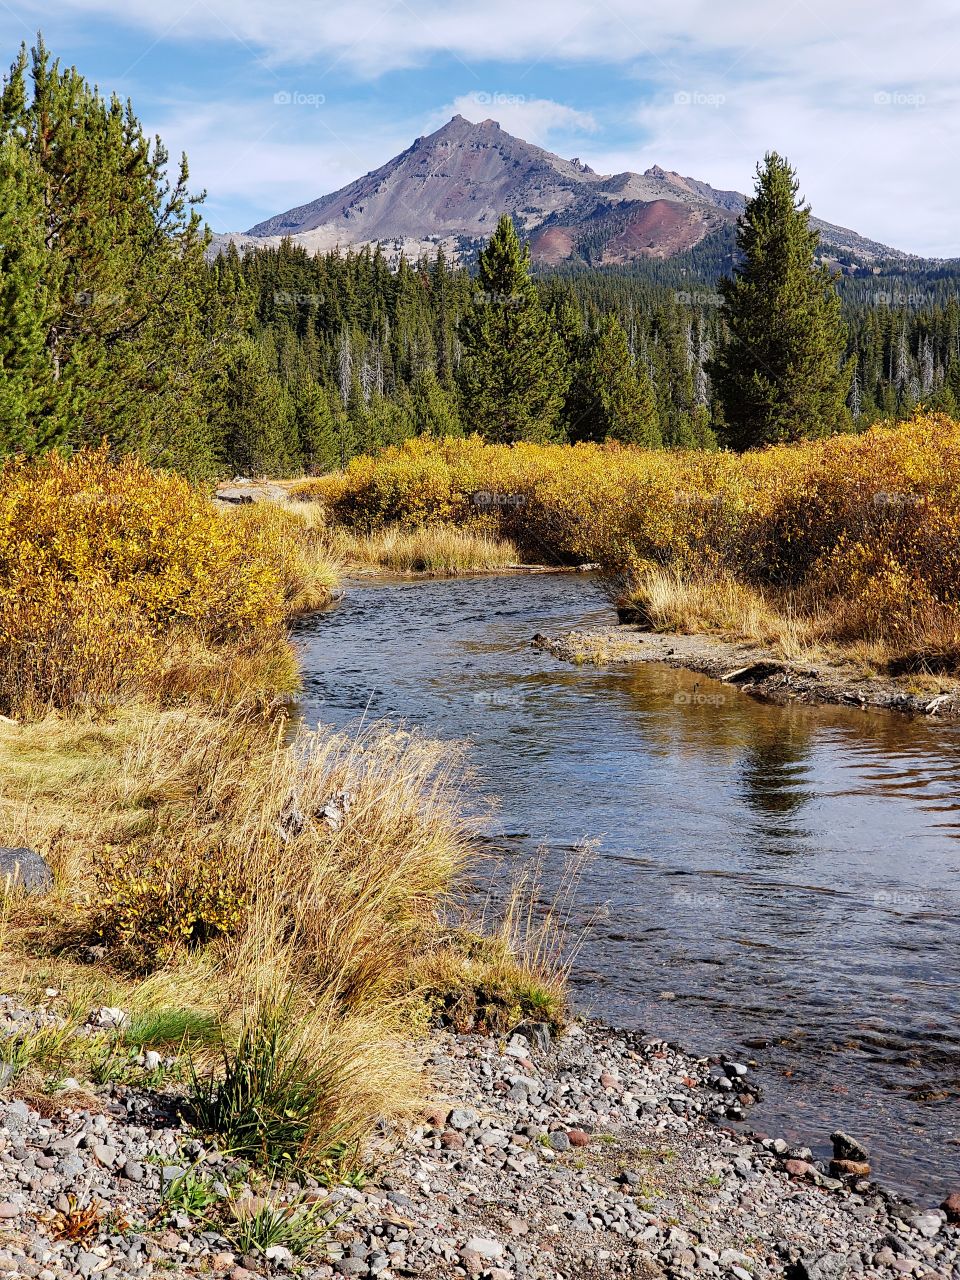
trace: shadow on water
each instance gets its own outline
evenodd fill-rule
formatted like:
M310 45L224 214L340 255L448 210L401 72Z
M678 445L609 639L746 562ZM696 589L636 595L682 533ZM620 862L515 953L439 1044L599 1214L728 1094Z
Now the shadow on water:
M876 1171L889 1183L929 1198L954 1185L960 1157L960 981L957 962L960 907L960 730L842 708L769 707L703 677L657 665L604 669L571 667L530 649L532 634L613 621L599 584L584 576L556 576L365 584L351 589L337 610L305 621L298 630L305 680L302 714L307 721L353 726L363 717L402 719L438 737L468 740L480 790L499 797L489 841L509 859L522 862L545 845L556 876L565 851L595 836L600 848L581 885L584 917L605 906L575 973L578 998L590 1013L678 1040L696 1052L737 1052L758 1059L767 1090L752 1123L828 1153L827 1134L838 1124L871 1141Z

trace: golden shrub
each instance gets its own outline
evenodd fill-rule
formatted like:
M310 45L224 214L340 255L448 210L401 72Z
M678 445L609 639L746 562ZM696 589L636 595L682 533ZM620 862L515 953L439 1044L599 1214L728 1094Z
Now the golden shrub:
M798 445L785 445L744 454L653 451L610 445L490 445L478 440L413 440L376 457L355 459L343 473L308 482L303 493L323 503L333 521L369 530L396 523L412 525L444 520L485 526L514 540L527 554L562 561L598 561L609 571L636 577L651 567L688 574L730 576L743 584L790 593L791 608L834 609L841 638L888 639L898 644L935 624L939 636L960 635L960 424L942 415L919 412L910 422Z
M99 893L100 936L107 942L156 965L157 959L183 945L196 946L236 933L245 918L250 899L240 869L242 864L224 857L224 851L215 844L198 841L188 849L170 839L162 847L133 845L104 857L96 867Z
M54 453L36 461L9 460L0 472L0 699L8 711L27 714L46 706L68 707L123 695L147 685L174 637L216 648L278 631L286 615L304 602L302 552L276 523L259 526L216 511L207 494L175 475L155 473L132 457L114 464L103 449L66 458Z

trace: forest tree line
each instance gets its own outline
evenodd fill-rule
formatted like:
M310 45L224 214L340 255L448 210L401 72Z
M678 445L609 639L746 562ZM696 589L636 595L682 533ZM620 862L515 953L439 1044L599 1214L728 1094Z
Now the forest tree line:
M437 257L391 269L381 251L311 255L290 243L241 255L232 248L212 259L185 160L173 168L160 141L147 138L130 104L102 96L74 69L61 67L40 43L17 58L0 93L0 297L6 321L0 334L0 456L100 444L197 476L249 473L278 475L335 468L356 455L423 433L441 436L477 431L491 439L615 440L655 447L741 447L806 429L811 434L862 429L882 417L907 417L919 403L954 414L960 409L960 305L951 273L842 278L836 315L834 282L806 273L806 211L792 207L792 170L768 156L765 199L779 200L797 251L780 272L797 272L806 292L794 326L814 384L822 373L823 396L793 403L793 424L746 398L773 394L737 374L756 337L734 346L730 288L764 335L763 295L747 283L720 285L674 264L670 284L646 272L591 270L535 276L509 218L503 221L472 272ZM738 405L769 425L737 434ZM761 243L755 271L770 270Z
M451 266L442 255L391 271L381 252L368 250L312 256L290 243L238 257L232 250L213 267L230 292L245 291L252 309L251 354L260 371L269 370L268 387L260 393L278 407L271 416L278 437L256 444L258 407L249 419L250 442L230 450L241 469L257 469L249 446L287 454L291 469L327 469L354 455L419 434L456 434L477 429L462 378L465 324L477 307L494 306L467 272ZM533 279L545 320L560 338L573 385L549 434L560 440L615 438L654 446L713 447L718 443L717 413L709 367L723 332L721 299L716 287L693 280L686 289L670 289L636 276L619 276L598 271ZM860 301L841 295L847 358L853 361L847 403L850 430L862 430L882 419L907 419L919 404L954 415L960 414L960 289L946 301L924 304L899 278L895 284L880 280ZM617 390L630 398L617 408Z

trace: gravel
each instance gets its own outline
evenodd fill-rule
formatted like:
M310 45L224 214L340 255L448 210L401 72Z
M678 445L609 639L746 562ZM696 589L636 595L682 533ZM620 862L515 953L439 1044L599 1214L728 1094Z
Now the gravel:
M436 1033L422 1048L434 1094L420 1121L397 1133L381 1126L369 1149L371 1177L362 1187L280 1184L265 1188L245 1167L188 1131L172 1092L116 1083L89 1092L55 1095L36 1108L31 1098L0 1097L0 1276L61 1280L71 1277L221 1276L228 1280L297 1275L313 1280L347 1277L469 1277L480 1280L596 1280L606 1277L672 1277L678 1280L827 1280L960 1279L959 1189L939 1207L899 1200L865 1177L834 1178L803 1149L723 1127L726 1118L748 1109L739 1096L759 1096L754 1064L693 1058L667 1043L592 1024L572 1027L553 1043L544 1027L531 1027L507 1040ZM308 1260L293 1257L283 1244L253 1255L240 1255L210 1219L165 1205L160 1191L189 1170L226 1195L284 1200L302 1194L318 1201L331 1229L321 1253ZM91 1205L99 1222L81 1241L62 1239L64 1214ZM866 1154L854 1136L834 1134L835 1152ZM0 1006L16 1026L33 1018L8 1001ZM721 1081L737 1081L734 1097Z

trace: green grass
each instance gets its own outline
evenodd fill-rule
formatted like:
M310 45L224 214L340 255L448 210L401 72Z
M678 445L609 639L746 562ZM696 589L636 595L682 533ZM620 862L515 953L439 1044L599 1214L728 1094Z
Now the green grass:
M77 1056L78 1043L75 1024L67 1022L61 1026L42 1027L20 1034L15 1034L0 1040L0 1067L8 1085L31 1070L53 1072L60 1070Z
M313 1252L332 1228L324 1218L325 1201L309 1202L301 1198L282 1205L267 1203L252 1214L243 1211L242 1201L236 1204L235 1221L223 1229L238 1251L244 1254L264 1253L268 1248L279 1246L286 1248L295 1256L302 1257Z
M247 1159L269 1169L306 1170L330 1165L338 1136L327 1120L335 1102L332 1096L336 1072L328 1073L328 1063L311 1055L308 1042L300 1038L290 1008L283 1005L262 1007L244 1024L235 1048L221 1047L222 1078L202 1077L192 1068L192 1099L195 1122L201 1131L218 1136L234 1156Z
M181 1212L193 1219L207 1222L211 1221L209 1211L224 1199L213 1186L211 1180L198 1173L195 1167L191 1167L179 1176L169 1181L163 1186L161 1198L165 1213Z
M123 1038L127 1045L139 1048L170 1049L179 1049L183 1047L215 1047L221 1043L221 1022L213 1013L187 1008L161 1008L135 1015L124 1031Z

